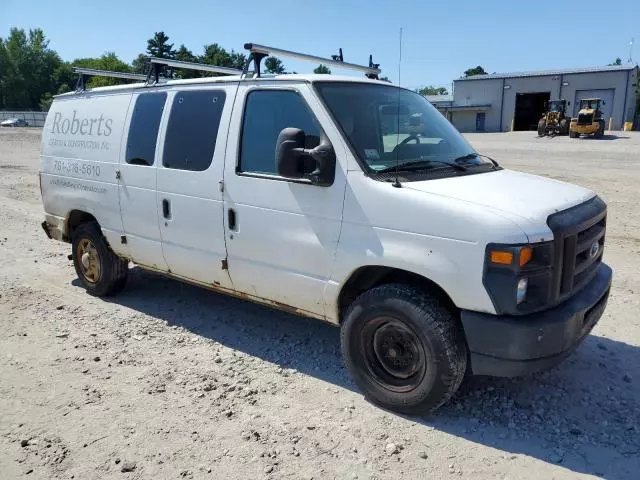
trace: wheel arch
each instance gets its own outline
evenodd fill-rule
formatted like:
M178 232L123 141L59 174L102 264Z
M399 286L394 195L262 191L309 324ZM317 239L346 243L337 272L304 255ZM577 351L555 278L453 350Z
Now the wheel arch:
M341 324L348 307L359 295L372 288L380 285L392 283L400 283L415 286L425 293L432 295L439 299L448 309L457 314L459 310L449 295L439 284L428 278L414 272L402 269L378 265L367 265L354 270L344 283L338 295L337 308L337 315L338 323Z
M73 232L79 225L93 221L99 223L93 214L79 209L74 209L67 214L66 227L66 236L71 239Z

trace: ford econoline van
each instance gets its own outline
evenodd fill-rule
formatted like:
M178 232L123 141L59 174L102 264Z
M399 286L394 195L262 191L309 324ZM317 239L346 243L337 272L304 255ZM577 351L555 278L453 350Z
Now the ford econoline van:
M411 413L436 409L452 396L466 375L516 376L556 366L575 349L601 317L609 295L612 271L602 260L606 223L606 205L595 193L578 186L510 170L476 152L457 131L422 95L375 79L326 75L246 75L176 80L161 80L72 92L55 97L43 130L40 180L45 216L43 227L49 237L69 243L78 277L90 295L114 295L125 287L130 263L184 281L339 326L345 365L365 395L384 408Z

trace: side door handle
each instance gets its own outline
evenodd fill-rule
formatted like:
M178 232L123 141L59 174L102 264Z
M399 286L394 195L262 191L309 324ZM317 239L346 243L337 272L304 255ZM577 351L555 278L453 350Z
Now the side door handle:
M229 207L228 212L228 228L231 230L236 231L237 229L237 218L235 210Z
M163 199L162 202L162 207L163 215L165 219L171 219L171 214L170 201L167 199Z

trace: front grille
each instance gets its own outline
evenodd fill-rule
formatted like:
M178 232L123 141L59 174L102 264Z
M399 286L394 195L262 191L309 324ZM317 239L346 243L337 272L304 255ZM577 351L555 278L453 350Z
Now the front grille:
M578 119L577 121L578 125L590 125L592 124L593 116L592 114L580 114L578 115Z
M601 262L603 253L606 228L606 205L598 196L573 208L551 215L547 222L554 234L554 263L551 294L551 303L556 304L562 302L586 285L594 276Z

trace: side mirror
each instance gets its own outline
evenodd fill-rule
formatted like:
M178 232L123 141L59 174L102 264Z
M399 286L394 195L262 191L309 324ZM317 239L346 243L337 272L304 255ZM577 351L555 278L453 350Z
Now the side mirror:
M285 128L280 133L277 140L275 153L276 169L279 175L286 178L301 179L309 179L314 185L327 186L332 185L335 175L335 152L329 140L323 132L321 132L319 145L311 149L304 149L306 137L303 130L295 128Z

